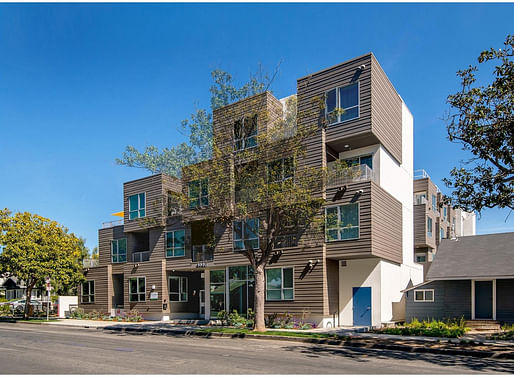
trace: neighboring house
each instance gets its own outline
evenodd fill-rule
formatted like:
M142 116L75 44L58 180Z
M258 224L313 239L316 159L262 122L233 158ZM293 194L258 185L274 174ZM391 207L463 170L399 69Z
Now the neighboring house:
M444 196L439 189L433 182L428 174L423 170L416 170L414 173L414 243L415 261L424 266L424 277L429 269L440 242L444 239L466 236L471 236L476 234L476 218L475 213L471 213L456 209L444 203Z
M346 109L343 114L330 118L333 122L310 138L306 160L312 166L331 169L336 160L344 160L352 167L328 181L322 193L327 202L321 214L337 215L337 221L326 224L326 234L312 240L298 228L275 239L275 247L280 258L266 269L266 295L265 312L270 313L287 313L316 322L318 326L352 325L379 325L397 318L404 318L401 302L403 289L422 282L422 266L414 262L413 243L413 117L373 55L370 53L298 79L297 84L298 109L319 114L317 98L324 99L327 114L337 107ZM123 184L124 220L122 224L107 223L99 232L99 265L85 268L86 281L80 288L80 307L87 311L96 310L107 312L138 310L145 319L190 318L215 318L219 310L236 311L244 315L253 304L253 277L246 258L233 250L241 248L244 240L259 243L259 238L244 230L250 224L238 221L227 227L221 224L209 225L209 179L188 181L186 167L181 180L161 173ZM278 100L269 91L218 109L213 112L213 136L221 143L230 143L236 151L255 146L258 135L284 116L286 100ZM188 192L191 208L176 208L173 202L173 192ZM212 234L216 242L215 248L207 245ZM243 192L235 192L231 200L237 200Z
M480 319L488 319L514 323L514 233L501 233L461 237L454 239L446 239L441 242L436 255L427 275L427 281L406 290L406 320L410 322L413 318L424 319L447 319L451 318Z
M19 280L13 276L7 278L3 278L0 282L0 291L2 289L4 298L8 300L19 299L26 299L26 286L23 280ZM41 290L34 288L31 293L31 298L41 298Z

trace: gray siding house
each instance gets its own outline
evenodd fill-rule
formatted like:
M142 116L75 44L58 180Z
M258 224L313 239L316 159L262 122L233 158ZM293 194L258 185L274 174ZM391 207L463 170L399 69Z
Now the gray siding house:
M469 320L496 320L502 322L514 323L514 232L509 233L492 234L462 237L454 239L445 239L441 241L438 251L430 268L425 282L405 290L406 306L406 321L410 322L413 318L422 319L446 319L463 317Z

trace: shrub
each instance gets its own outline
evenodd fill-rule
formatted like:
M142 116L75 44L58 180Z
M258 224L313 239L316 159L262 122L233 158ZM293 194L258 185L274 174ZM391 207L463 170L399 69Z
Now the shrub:
M70 313L70 317L74 319L82 319L85 313L84 314L84 309L78 307Z
M279 315L278 313L273 313L271 314L267 314L269 315L265 316L265 326L269 328L271 328L275 326L277 322Z
M143 319L141 314L138 310L134 309L133 309L128 312L126 317L128 322L139 322Z
M405 335L441 337L455 338L464 335L468 330L464 325L465 321L462 317L460 320L452 319L445 322L436 320L428 321L425 320L421 321L414 319L409 323L399 326L375 330L376 332L397 335Z
M0 316L8 316L12 314L10 306L7 304L2 304L4 305L0 305Z
M228 315L228 322L229 326L240 327L238 328L246 327L248 322L246 318L242 316L240 316L238 312L234 309L233 312Z

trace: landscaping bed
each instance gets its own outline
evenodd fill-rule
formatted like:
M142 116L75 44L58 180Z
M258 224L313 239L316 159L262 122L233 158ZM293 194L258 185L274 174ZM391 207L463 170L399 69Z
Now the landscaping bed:
M373 330L376 333L396 335L413 336L441 337L448 338L457 338L463 336L470 329L465 327L465 323L464 319L457 320L439 321L434 320L430 321L425 320L421 321L415 319L409 323Z
M118 316L112 317L109 313L105 313L94 310L90 312L86 313L82 308L77 308L71 312L70 317L72 319L96 320L101 321L126 322L142 322L143 320L141 313L134 309L128 312Z

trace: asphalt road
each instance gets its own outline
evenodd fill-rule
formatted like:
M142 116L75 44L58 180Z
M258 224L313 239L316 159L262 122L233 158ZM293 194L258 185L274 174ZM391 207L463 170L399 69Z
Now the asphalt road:
M296 342L249 339L232 339L112 334L93 329L71 328L53 326L1 323L0 328L0 373L7 374L225 374L419 374L506 373L514 373L514 362L442 355L414 354L402 352L349 349L338 346L313 345Z

